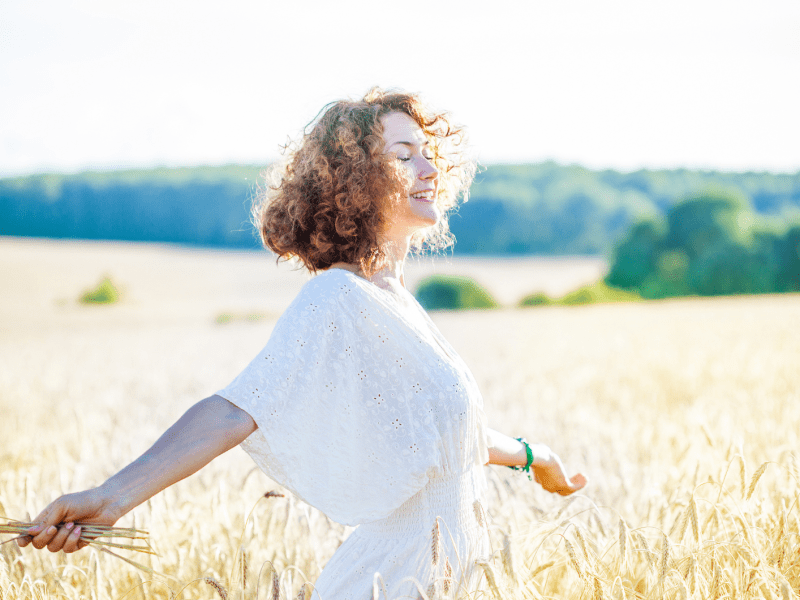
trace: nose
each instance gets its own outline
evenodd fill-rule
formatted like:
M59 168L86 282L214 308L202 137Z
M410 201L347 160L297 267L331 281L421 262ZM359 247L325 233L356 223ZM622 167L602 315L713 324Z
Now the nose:
M420 157L420 165L418 171L418 178L421 180L431 180L437 178L439 172L432 159L428 159L424 157Z

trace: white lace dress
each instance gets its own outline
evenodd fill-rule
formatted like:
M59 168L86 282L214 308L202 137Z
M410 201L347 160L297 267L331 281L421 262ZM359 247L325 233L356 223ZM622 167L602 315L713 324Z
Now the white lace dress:
M485 484L483 466L488 460L482 400L473 376L409 292L390 292L343 269L330 269L311 279L279 320L265 348L220 395L251 414L259 428L241 444L267 475L342 525L359 525L327 564L314 586L323 600L371 599L376 572L390 599L420 596L410 577L418 580L423 589L474 589L474 560L489 553L486 529L480 523Z

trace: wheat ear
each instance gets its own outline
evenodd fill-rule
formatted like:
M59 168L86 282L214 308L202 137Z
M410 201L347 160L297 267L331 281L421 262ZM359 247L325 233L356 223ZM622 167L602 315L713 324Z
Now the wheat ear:
M759 480L765 471L769 463L765 462L759 467L753 475L748 488L745 499L749 500L752 495Z
M208 585L215 589L218 594L222 600L228 600L228 593L226 589L217 581L213 578L207 577L203 579Z

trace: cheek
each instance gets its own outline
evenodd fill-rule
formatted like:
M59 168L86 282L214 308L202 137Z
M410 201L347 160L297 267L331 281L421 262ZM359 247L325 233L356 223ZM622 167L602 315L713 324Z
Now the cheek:
M414 183L414 168L400 161L395 161L389 166L390 176L399 186L402 190L410 190Z
M402 173L400 177L401 184L406 193L409 195L414 186L415 178L414 174L413 169L409 168L404 168Z

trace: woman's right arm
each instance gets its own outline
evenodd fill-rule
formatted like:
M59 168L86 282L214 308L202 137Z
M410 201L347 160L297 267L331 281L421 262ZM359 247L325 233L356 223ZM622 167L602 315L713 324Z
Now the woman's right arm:
M53 552L61 550L72 552L84 546L85 542L79 542L80 528L75 522L113 525L121 517L140 504L164 489L194 473L218 456L237 445L258 428L248 413L216 395L196 403L141 456L97 488L62 496L51 503L33 520L39 525L29 530L30 537L19 539L19 546L26 546L31 543L38 549L46 547Z

